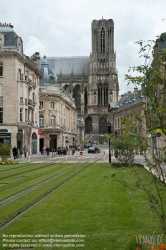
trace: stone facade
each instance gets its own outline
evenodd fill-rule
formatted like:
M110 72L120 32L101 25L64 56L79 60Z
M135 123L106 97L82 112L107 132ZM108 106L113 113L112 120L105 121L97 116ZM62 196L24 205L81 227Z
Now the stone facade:
M71 149L75 145L75 141L80 142L79 130L77 132L77 113L74 100L67 94L59 84L57 84L56 77L55 73L50 69L49 64L45 56L42 60L40 71L43 72L42 78L40 81L40 85L39 98L40 102L39 111L39 125L42 132L40 136L40 152L44 148L50 148L51 152L57 151L57 147L63 146L67 147Z
M1 25L0 28L0 66L1 64L0 78L0 142L5 143L11 142L12 147L16 146L21 152L24 145L26 145L31 154L39 152L38 135L38 128L39 120L38 111L39 79L42 76L39 70L39 62L40 58L39 53L34 54L31 58L28 57L23 54L23 44L22 40L14 31L12 26L8 25Z

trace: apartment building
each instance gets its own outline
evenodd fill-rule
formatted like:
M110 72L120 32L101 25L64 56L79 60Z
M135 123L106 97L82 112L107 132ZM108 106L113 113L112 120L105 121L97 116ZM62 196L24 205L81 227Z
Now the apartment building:
M26 56L23 52L23 42L21 38L15 32L12 25L4 23L5 24L0 23L0 142L5 143L11 143L12 147L15 146L21 151L25 144L32 155L39 151L38 135L39 123L39 80L42 76L39 67L40 56L37 52L31 57Z

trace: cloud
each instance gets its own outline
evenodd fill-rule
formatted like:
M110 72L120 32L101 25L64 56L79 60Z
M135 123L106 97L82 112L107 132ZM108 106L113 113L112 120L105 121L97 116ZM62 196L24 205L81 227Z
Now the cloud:
M25 46L24 53L25 54L29 56L30 56L36 52L40 52L41 57L42 56L47 54L47 43L45 42L41 42L38 38L31 36L29 36L28 39L28 41Z

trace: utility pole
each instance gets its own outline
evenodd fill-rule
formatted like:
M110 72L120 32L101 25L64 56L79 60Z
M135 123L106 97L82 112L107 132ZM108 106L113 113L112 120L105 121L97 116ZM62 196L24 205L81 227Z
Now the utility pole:
M109 139L109 163L111 163L111 152L110 148L111 144L110 141L110 137ZM110 136L111 132L111 123L108 123L108 133Z

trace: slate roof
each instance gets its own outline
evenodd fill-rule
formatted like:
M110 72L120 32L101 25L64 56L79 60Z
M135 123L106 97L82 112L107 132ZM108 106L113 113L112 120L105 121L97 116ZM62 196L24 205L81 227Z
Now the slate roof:
M3 33L5 38L4 45L5 46L17 46L17 40L18 36L14 31L12 27L8 26L0 26L0 33Z
M74 76L75 75L81 75L84 71L84 74L89 75L90 57L88 56L77 56L73 57L47 57L48 63L49 61L50 68L52 68L54 72L58 75L62 73L62 75L70 75L72 72Z

